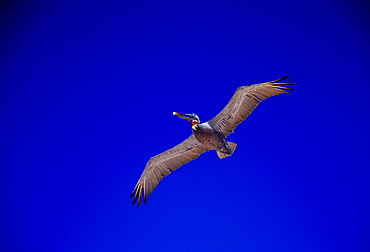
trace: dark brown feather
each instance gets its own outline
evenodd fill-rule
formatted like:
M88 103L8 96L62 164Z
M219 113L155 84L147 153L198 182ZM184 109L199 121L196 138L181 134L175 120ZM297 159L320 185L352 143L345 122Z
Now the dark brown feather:
M280 81L286 79L289 75L282 78L278 79L274 81L246 86L240 87L238 88L231 99L221 112L218 114L211 120L208 123L223 134L225 138L227 136L232 132L233 132L237 125L241 123L254 109L260 102L269 97L284 93L289 93L284 90L294 90L284 86L285 85L291 85L295 83L277 83Z
M194 135L192 135L184 141L178 145L162 153L151 158L148 162L135 187L129 198L133 198L132 204L138 203L137 204L139 207L142 201L142 197L144 194L144 203L146 203L149 195L151 194L162 178L170 174L170 172L175 170L184 164L196 158L201 154L208 150L195 139Z

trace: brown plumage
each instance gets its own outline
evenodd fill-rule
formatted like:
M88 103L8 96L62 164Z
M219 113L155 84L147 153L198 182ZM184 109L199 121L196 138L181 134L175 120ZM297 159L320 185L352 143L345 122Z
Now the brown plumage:
M170 174L170 172L175 170L184 164L196 158L201 154L211 149L215 149L220 159L231 155L235 149L236 143L226 142L225 138L234 131L235 127L245 119L261 101L272 96L288 92L284 90L293 90L284 85L290 85L295 83L277 83L290 76L286 76L277 80L269 82L240 87L236 91L231 99L221 112L215 116L212 120L201 124L197 115L193 114L189 114L173 113L173 114L189 121L192 128L193 134L184 141L173 148L151 158L148 162L135 187L130 197L133 198L133 204L141 205L143 195L145 204L149 196L162 178Z

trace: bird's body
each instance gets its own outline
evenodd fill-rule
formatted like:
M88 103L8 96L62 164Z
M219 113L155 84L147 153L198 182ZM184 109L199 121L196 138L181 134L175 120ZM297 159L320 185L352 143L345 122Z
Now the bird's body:
M225 138L220 131L217 130L213 127L207 122L200 124L196 124L192 127L192 131L197 141L201 143L206 149L211 150L211 149L217 151L218 153L222 153L228 156L232 154L233 150L231 148L230 150L229 142L226 142Z
M232 154L236 148L236 144L225 140L228 135L234 130L236 126L244 120L262 100L278 94L287 93L285 90L293 90L282 85L289 85L295 83L276 83L288 77L287 76L274 81L247 86L239 87L223 110L211 120L202 124L196 114L185 114L173 112L173 114L190 122L192 133L187 139L178 145L158 155L151 158L148 162L135 187L131 195L134 198L132 203L140 205L144 194L144 203L162 178L166 176L184 164L196 158L201 154L209 150L215 150L219 158L223 158Z

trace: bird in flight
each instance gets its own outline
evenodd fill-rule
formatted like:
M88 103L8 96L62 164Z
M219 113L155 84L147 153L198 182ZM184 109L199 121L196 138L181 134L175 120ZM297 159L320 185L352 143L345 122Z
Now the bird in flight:
M241 123L253 110L260 102L269 97L284 93L289 93L285 90L294 90L285 86L295 84L293 83L286 83L279 82L289 77L289 75L274 81L239 87L234 94L228 103L214 118L209 121L201 124L199 118L196 114L185 114L174 112L172 114L190 122L192 133L186 140L174 147L162 153L151 158L147 164L129 198L133 198L132 204L140 205L143 199L146 204L148 197L153 191L161 179L184 164L195 159L201 154L209 150L215 150L219 158L223 158L231 155L236 148L236 144L225 140L228 135L233 132L237 125Z

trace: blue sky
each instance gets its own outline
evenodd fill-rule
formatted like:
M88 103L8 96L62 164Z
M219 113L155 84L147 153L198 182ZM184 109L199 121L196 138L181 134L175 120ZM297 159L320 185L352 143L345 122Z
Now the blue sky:
M369 4L365 1L282 1L36 1L25 3L4 3L1 9L0 108L0 177L1 201L0 230L2 251L349 251L369 251L370 218L369 97ZM162 180L145 205L139 208L131 205L130 194L149 158L178 144L192 133L188 123L172 115L173 111L197 114L203 122L211 119L224 107L237 87L276 79L289 74L289 81L297 83L291 95L282 95L266 99L227 139L238 144L234 156L219 160L215 152L207 152Z

